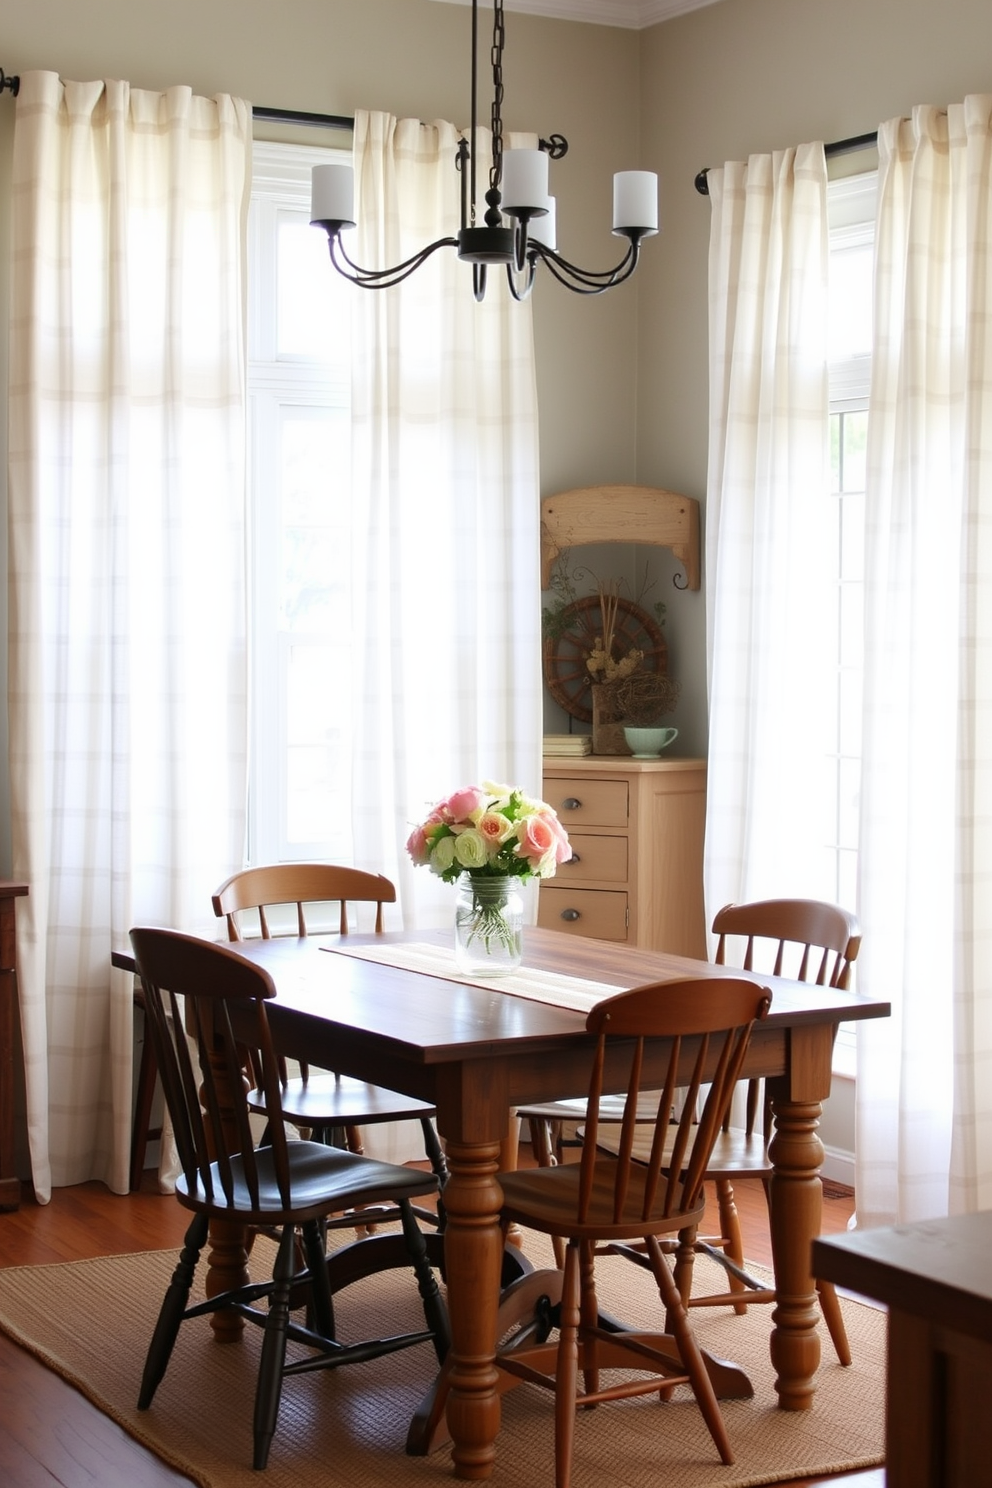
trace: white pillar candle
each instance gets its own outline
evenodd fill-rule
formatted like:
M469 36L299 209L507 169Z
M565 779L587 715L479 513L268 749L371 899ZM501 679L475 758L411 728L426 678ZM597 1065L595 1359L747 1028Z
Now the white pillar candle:
M542 207L548 197L548 157L544 151L537 149L510 149L504 151L501 188L501 208L505 213L522 208L533 210Z
M322 164L312 167L311 223L334 221L354 226L354 171L350 165Z
M552 251L556 251L556 199L550 195L546 200L547 214L531 218L528 224L528 239L542 244Z
M656 173L644 171L628 171L614 174L614 197L613 232L619 234L623 229L638 228L645 236L658 232L658 179Z

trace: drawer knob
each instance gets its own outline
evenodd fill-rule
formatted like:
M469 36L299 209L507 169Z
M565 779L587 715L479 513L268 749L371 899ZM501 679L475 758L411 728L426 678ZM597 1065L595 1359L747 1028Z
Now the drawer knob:
M573 851L571 857L567 861L568 864L577 864L581 862L581 856Z
M571 811L581 809L582 803L578 798L572 797L568 797L563 800L561 804L562 809Z
M580 919L580 912L576 909L570 908L562 911L560 916L563 921L570 922L574 922Z

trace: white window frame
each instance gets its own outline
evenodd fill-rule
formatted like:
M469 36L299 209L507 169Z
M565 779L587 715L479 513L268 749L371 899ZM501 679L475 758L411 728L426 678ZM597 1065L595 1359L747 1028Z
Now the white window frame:
M877 188L877 170L843 178L828 182L828 208L830 254L862 249L874 244ZM867 353L831 361L829 368L829 410L831 416L867 410L871 375L871 355ZM846 1023L840 1026L833 1050L833 1072L854 1079L856 1072L856 1024Z
M277 569L271 558L279 537L271 493L279 489L279 422L282 409L310 409L322 415L328 408L350 410L350 370L347 360L321 362L277 351L276 238L280 212L309 213L311 170L316 163L351 163L350 151L257 141L253 147L253 182L249 226L248 323L249 327L248 404L250 670L251 752L249 776L248 863L328 858L350 862L350 845L342 847L342 839L288 840L286 793L288 746L285 710L277 704L285 688L289 648L321 644L318 638L274 634L270 621L277 609Z

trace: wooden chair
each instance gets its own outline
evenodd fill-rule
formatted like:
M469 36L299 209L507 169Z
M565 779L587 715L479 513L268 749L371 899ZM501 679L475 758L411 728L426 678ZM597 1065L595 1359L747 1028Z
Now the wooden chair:
M271 938L270 914L273 907L292 905L295 909L295 933L304 937L308 932L305 905L338 903L337 930L342 935L348 934L348 903L375 903L375 933L383 933L383 904L396 902L395 887L383 876L348 867L318 863L273 865L246 869L230 877L213 895L214 914L225 917L231 942L243 940L242 913L257 912L261 938ZM436 1111L432 1105L384 1087L330 1072L314 1073L302 1063L299 1078L290 1079L283 1068L281 1107L283 1117L321 1141L340 1141L350 1151L363 1154L362 1127L405 1119L420 1121L426 1154L442 1188L447 1178L446 1163L434 1122ZM265 1092L257 1087L248 1093L249 1108L261 1114L268 1114ZM420 1218L431 1219L429 1212L422 1212Z
M767 1014L771 994L742 978L718 977L647 986L609 998L591 1012L585 1025L598 1039L585 1110L586 1139L579 1162L499 1174L504 1200L501 1219L566 1241L558 1340L534 1341L529 1330L505 1343L497 1355L497 1368L513 1381L524 1380L555 1391L556 1488L570 1484L575 1411L602 1401L650 1393L668 1394L677 1383L690 1384L723 1464L734 1461L714 1387L681 1299L690 1289L695 1233L705 1208L703 1187L711 1148L717 1139L747 1050L753 1021ZM632 1239L643 1246L665 1310L665 1332L607 1328L601 1325L595 1287L595 1258ZM637 1119L646 1038L661 1036L673 1040L651 1131L649 1160L645 1165L632 1160L633 1139L647 1130ZM626 1089L617 1155L605 1155L596 1147L602 1095L622 1083ZM603 1368L637 1372L637 1377L600 1387L599 1373ZM659 1240L664 1236L679 1237L674 1277ZM695 1114L706 1082L709 1088L698 1121ZM751 1393L745 1381L737 1393Z
M372 1160L315 1142L288 1140L280 1109L280 1074L266 1013L266 1000L276 993L270 975L227 947L167 930L136 927L130 935L145 995L147 1016L182 1170L175 1189L179 1202L194 1213L160 1311L146 1359L138 1401L139 1410L148 1409L168 1365L183 1321L227 1309L264 1328L255 1400L253 1467L265 1468L276 1424L283 1378L302 1371L358 1362L419 1343L432 1342L441 1363L450 1343L446 1314L411 1202L438 1190L435 1174ZM351 1222L333 1218L343 1210L382 1200L399 1206L409 1257L422 1298L426 1324L424 1331L345 1345L336 1340L331 1288L324 1254L323 1228ZM272 1277L188 1306L195 1271L211 1220L229 1220L278 1233L278 1247ZM232 1016L250 1017L252 1046L257 1048L270 1117L271 1145L255 1150L243 1095L242 1043L234 1038ZM290 1318L290 1295L308 1291L313 1326L305 1327ZM316 1351L286 1363L288 1338ZM297 1226L301 1231L307 1269L300 1273L295 1264ZM193 1067L187 1029L200 1050L200 1071ZM375 1246L374 1239L350 1247ZM233 1124L234 1140L224 1141Z
M716 914L712 927L718 938L716 962L727 965L729 938L742 940L741 969L772 974L823 986L848 988L861 939L857 917L837 906L822 901L779 899L727 905ZM743 1240L734 1195L734 1182L746 1178L761 1178L767 1199L772 1168L767 1149L771 1134L770 1101L759 1080L748 1081L744 1126L727 1123L715 1142L705 1177L715 1185L721 1234L697 1238L697 1246L722 1264L728 1276L728 1290L713 1294L684 1295L688 1307L731 1305L742 1314L750 1303L775 1303L776 1292L744 1270ZM823 1317L841 1365L851 1364L851 1352L834 1285L818 1280L816 1285ZM635 1158L647 1162L650 1152L649 1138L637 1135L632 1149ZM607 1151L614 1150L620 1137L601 1126L598 1142ZM758 1110L763 1112L762 1130L755 1129Z

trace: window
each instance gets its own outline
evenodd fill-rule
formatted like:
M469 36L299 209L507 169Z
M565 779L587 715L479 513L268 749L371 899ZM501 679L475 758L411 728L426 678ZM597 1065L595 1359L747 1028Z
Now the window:
M876 177L874 173L831 182L827 190L830 227L830 441L831 463L832 590L835 595L833 713L830 745L833 831L828 847L834 874L833 898L849 908L857 903L857 858L861 757L865 488L872 323L872 286ZM835 1068L853 1074L855 1041L853 1024L839 1032L834 1058Z
M249 472L251 511L251 641L252 739L249 814L249 861L275 862L319 857L348 863L353 857L344 800L350 788L348 710L342 704L350 690L349 601L350 315L349 286L329 268L325 237L309 225L311 165L351 156L328 149L255 143L249 231Z

